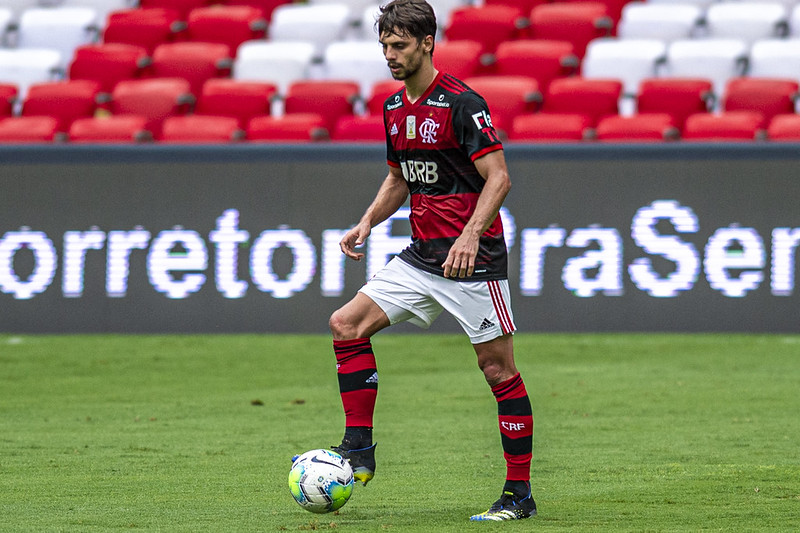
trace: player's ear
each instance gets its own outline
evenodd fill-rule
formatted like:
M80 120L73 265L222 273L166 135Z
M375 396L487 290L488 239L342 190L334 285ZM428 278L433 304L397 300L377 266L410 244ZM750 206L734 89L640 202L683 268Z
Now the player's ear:
M433 52L432 51L434 46L434 37L430 35L428 35L423 39L422 43L424 52L429 54Z

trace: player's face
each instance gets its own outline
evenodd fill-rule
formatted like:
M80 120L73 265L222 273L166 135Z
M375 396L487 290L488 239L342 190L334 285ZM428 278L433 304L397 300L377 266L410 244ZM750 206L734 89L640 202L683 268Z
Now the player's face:
M394 33L384 33L381 37L380 41L383 47L383 52L392 75L395 80L405 80L415 75L420 69L423 64L426 53L430 53L430 46L429 39L432 43L432 38L420 41L413 37L406 35L398 35Z

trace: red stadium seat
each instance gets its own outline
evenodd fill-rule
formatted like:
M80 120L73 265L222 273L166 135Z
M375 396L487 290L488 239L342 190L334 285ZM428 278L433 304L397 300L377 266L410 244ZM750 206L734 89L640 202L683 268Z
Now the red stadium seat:
M617 24L621 17L621 13L625 5L633 1L637 1L639 0L587 0L589 1L603 4L607 14L611 19L614 27ZM572 3L578 3L582 4L588 1L585 0L558 0L559 2Z
M0 83L0 117L8 117L13 114L13 110L18 94L18 89L15 84Z
M554 79L549 86L545 94L541 109L541 113L580 114L589 117L591 126L595 126L602 118L619 114L619 101L622 91L622 83L618 80L588 79L572 77Z
M331 136L331 140L336 141L371 142L386 142L386 134L382 115L368 115L366 116L349 116L341 117L337 122Z
M668 113L673 117L675 125L682 130L687 117L692 114L711 111L713 104L713 86L710 80L695 78L652 78L641 81L637 98L637 113Z
M159 78L174 77L186 79L190 84L190 89L193 94L199 94L203 85L208 79L229 76L233 61L229 54L229 49L227 45L219 43L193 42L185 42L165 43L157 46L153 53L149 76Z
M575 54L580 58L584 56L587 44L593 39L610 35L613 28L613 19L609 16L606 5L599 2L558 2L539 5L533 8L530 17L531 27L529 31L531 38L542 39L568 41L573 44Z
M188 16L186 36L189 40L223 44L228 46L230 56L235 57L238 46L242 43L249 40L263 39L266 35L267 23L260 9L250 6L217 6L198 8L191 11Z
M67 132L72 122L78 118L89 117L93 116L97 109L98 103L97 99L100 92L100 83L89 80L67 80L63 81L35 84L30 87L23 102L22 111L22 116L46 116L55 118L57 122L57 132Z
M181 21L180 13L173 9L149 8L147 9L132 9L113 12L109 15L103 34L103 41L107 43L119 43L136 45L145 48L149 55L160 44L173 41L178 34L185 29L185 22Z
M586 140L593 135L591 120L589 116L578 114L538 113L534 114L521 115L515 118L508 136L510 141L519 142L572 142Z
M499 45L495 54L494 73L498 75L528 76L536 79L541 90L545 90L552 79L576 74L579 64L579 60L575 54L573 45L567 41L523 39L504 42Z
M275 84L255 81L251 82L224 78L212 78L205 82L198 98L194 111L194 115L206 115L232 117L238 120L240 128L245 128L249 120L254 117L271 114L272 100L278 95L278 90Z
M152 140L152 132L147 130L148 117L136 115L117 115L113 116L76 119L72 124L69 131L69 140L73 143L132 143L147 142Z
M776 141L791 141L795 142L800 141L800 115L796 114L780 114L774 116L770 122L767 131L767 135L768 139Z
M233 117L196 115L167 117L164 121L158 141L169 143L221 143L243 140L245 132L241 128L238 120Z
M508 40L518 38L524 25L519 9L503 5L490 5L481 7L469 6L458 8L452 11L444 31L447 40L475 40L480 42L486 52L493 53L499 44Z
M324 119L324 126L330 133L334 129L336 122L341 116L354 116L354 104L358 101L360 93L359 83L346 81L310 80L291 83L285 96L284 109L286 114L301 113L317 113Z
M141 8L167 8L178 11L183 21L184 20L193 9L204 7L212 3L208 0L140 0L139 4Z
M146 116L148 120L145 128L157 138L160 134L161 123L168 117L186 114L194 102L194 98L191 93L189 81L181 78L154 78L138 80L124 80L118 83L113 91L110 109L113 114L130 114Z
M366 109L368 114L382 116L384 103L388 97L404 88L404 83L393 80L387 80L381 82L375 83L372 88L366 102Z
M507 134L511 128L514 117L535 111L541 100L541 94L537 83L534 79L520 76L482 76L467 79L463 81L483 97L487 102L494 128L500 132Z
M250 120L246 132L246 138L251 141L288 142L307 142L327 140L329 137L329 133L325 126L325 120L318 113L296 113L279 117L271 116L256 117Z
M717 114L713 113L700 113L691 115L687 118L682 135L683 140L698 141L751 141L765 137L764 124L764 118L761 113L750 111L731 111Z
M483 5L501 5L511 7L519 10L520 16L527 17L532 9L537 6L548 2L551 0L483 0Z
M0 119L0 143L44 143L53 142L56 138L58 131L58 121L56 118L47 116L28 116L26 117L11 117Z
M607 141L648 142L675 140L679 139L679 132L671 115L664 113L649 113L630 116L611 116L601 119L595 129L596 139L600 141Z
M139 46L120 43L107 43L82 46L76 49L69 70L69 78L75 80L92 80L100 83L102 92L111 92L116 83L121 80L138 78L150 61L146 49Z
M769 122L776 114L786 114L795 112L795 105L798 98L798 81L791 79L739 77L729 80L726 86L723 101L723 110L728 111L746 110L760 112L764 117L764 121Z
M261 10L262 16L267 21L271 20L272 12L279 6L292 3L294 0L226 0L223 5L236 6L248 6L255 7Z
M473 40L447 40L436 43L434 51L435 61L436 68L440 71L450 74L461 80L480 74L482 67L483 45L477 41Z

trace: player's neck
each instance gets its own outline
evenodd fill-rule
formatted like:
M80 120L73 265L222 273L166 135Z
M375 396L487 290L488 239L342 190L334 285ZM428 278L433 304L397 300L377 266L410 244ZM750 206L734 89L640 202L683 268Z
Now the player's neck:
M410 103L415 103L426 91L437 76L438 72L433 66L432 62L429 61L424 63L422 67L411 77L405 80L406 96Z

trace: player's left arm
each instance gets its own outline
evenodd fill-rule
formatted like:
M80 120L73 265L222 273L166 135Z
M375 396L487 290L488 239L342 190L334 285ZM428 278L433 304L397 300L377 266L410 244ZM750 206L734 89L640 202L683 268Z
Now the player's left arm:
M503 150L496 150L486 154L475 160L475 166L486 182L477 202L476 208L461 234L453 244L443 265L445 277L468 277L473 274L481 235L489 228L497 216L510 189L511 183L505 159Z

